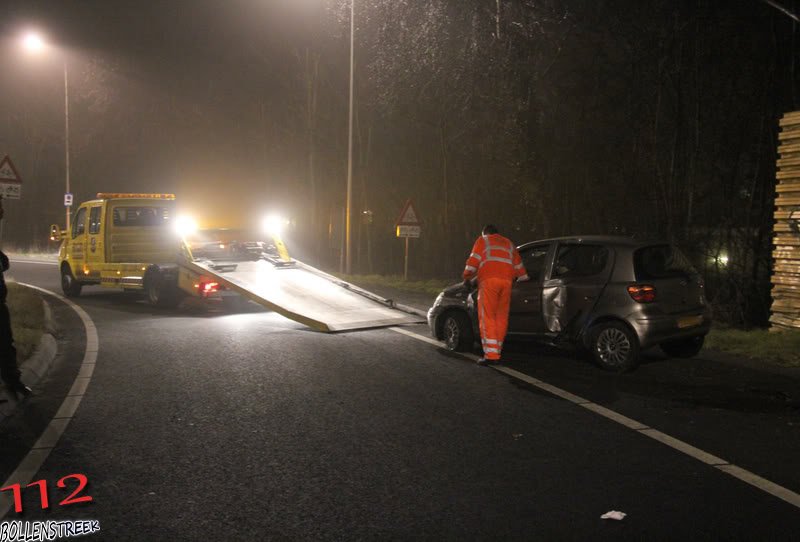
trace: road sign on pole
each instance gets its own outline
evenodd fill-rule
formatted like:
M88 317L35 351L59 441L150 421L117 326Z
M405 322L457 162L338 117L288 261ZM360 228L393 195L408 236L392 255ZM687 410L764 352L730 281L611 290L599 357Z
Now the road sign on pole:
M0 163L0 198L11 199L20 199L22 188L22 180L9 156L7 154Z
M411 199L408 199L405 203L400 213L396 222L396 226L420 226L421 223L414 207Z
M421 223L414 207L411 199L408 199L402 209L395 224L397 238L405 238L404 263L404 280L408 279L408 265L409 243L409 238L419 238L421 234Z
M65 207L70 207L73 203L73 194L71 193L65 193L64 198L64 203Z

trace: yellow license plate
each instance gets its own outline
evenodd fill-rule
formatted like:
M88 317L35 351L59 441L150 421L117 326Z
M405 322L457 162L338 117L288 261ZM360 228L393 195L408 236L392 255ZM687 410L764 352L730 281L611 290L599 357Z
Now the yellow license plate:
M697 315L699 316L693 316L678 318L677 325L680 329L692 327L702 324L703 320L703 316Z

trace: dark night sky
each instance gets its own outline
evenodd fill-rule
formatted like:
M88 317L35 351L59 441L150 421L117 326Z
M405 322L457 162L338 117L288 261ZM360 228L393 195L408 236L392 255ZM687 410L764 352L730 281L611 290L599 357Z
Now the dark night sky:
M236 143L243 138L242 121L254 117L253 103L264 102L271 108L281 108L280 94L286 92L286 81L293 77L291 55L304 42L303 26L321 5L317 0L307 2L244 0L183 0L164 2L62 0L58 1L4 1L0 6L3 42L0 64L6 64L8 73L20 73L25 80L53 91L39 102L40 108L50 107L53 124L58 125L58 66L24 66L15 42L24 28L38 29L63 51L69 50L72 88L73 178L76 196L90 197L92 190L80 192L81 158L80 130L87 117L82 117L81 92L92 93L96 72L82 79L79 71L89 60L100 63L101 76L117 91L119 87L156 100L176 102L182 116L192 112L207 117L206 121L215 127L196 139L189 155L171 156L154 143L158 133L165 137L185 138L185 129L145 117L159 106L137 105L143 130L138 135L146 156L119 159L126 167L107 172L124 182L112 183L117 190L179 191L188 207L212 200L221 204L217 181L226 182L227 205L237 208L245 206L267 177L269 200L290 198L280 187L287 182L284 163L253 164ZM112 108L126 102L125 90L112 98ZM333 63L346 61L346 49L334 52ZM330 21L334 31L345 28L335 16Z

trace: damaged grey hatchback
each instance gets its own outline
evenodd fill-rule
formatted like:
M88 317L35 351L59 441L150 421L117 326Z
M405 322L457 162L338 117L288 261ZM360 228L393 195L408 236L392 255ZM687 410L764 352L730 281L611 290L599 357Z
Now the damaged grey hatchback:
M583 236L551 239L527 243L518 248L530 281L515 283L512 292L508 337L530 337L549 344L575 346L590 351L596 363L604 369L621 372L633 369L638 363L641 350L657 345L670 357L690 358L700 351L711 324L711 314L705 298L703 279L676 246L661 242L645 242L625 237L605 236ZM458 284L444 289L428 312L428 321L433 337L443 341L448 349L462 351L474 348L478 333L475 291Z

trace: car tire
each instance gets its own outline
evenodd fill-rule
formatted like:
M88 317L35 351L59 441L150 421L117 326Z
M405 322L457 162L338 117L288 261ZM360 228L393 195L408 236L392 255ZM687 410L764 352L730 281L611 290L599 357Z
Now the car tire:
M620 373L630 371L638 365L640 348L638 339L634 332L623 323L611 321L598 324L592 328L590 336L590 349L595 363L603 369L608 371Z
M61 285L63 293L67 297L72 298L80 296L82 288L82 283L77 280L72 273L69 265L65 264L61 268Z
M224 309L228 312L234 313L243 312L248 308L248 300L240 295L234 296L227 296L222 298L223 305Z
M460 352L470 350L474 343L474 339L472 327L469 317L465 313L458 311L450 311L443 316L441 337L445 345L448 350Z
M175 308L179 302L179 298L177 288L164 279L163 275L156 268L147 272L145 279L145 289L148 301L154 306L162 308Z
M663 342L659 345L661 349L668 357L675 358L689 358L693 357L699 353L703 346L705 337L704 335L703 335Z

